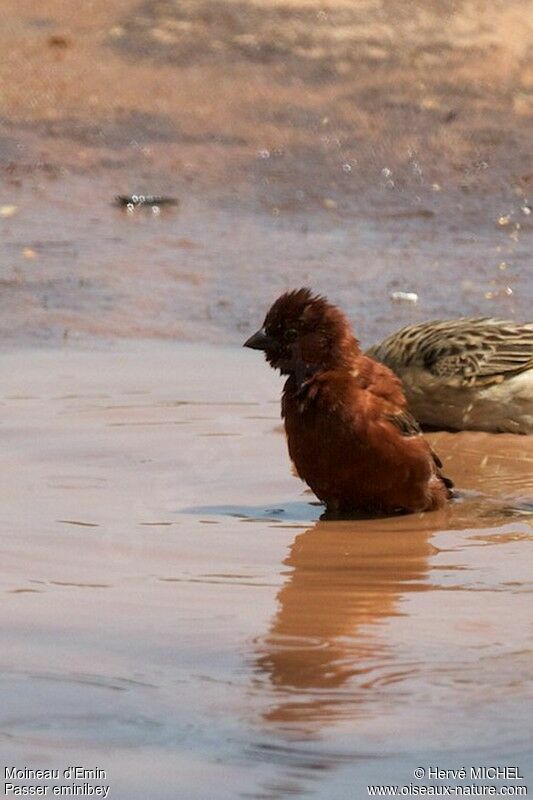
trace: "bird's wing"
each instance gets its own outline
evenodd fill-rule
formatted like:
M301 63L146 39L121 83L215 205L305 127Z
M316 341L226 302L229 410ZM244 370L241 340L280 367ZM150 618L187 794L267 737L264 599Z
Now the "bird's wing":
M429 322L403 329L372 349L371 353L394 369L401 369L410 365L423 367L437 377L448 378L465 385L475 386L501 382L511 376L533 368L533 323L522 324L488 318L465 318L441 322Z
M389 421L400 431L401 435L407 437L423 434L420 426L416 419L406 410L401 410L394 413L385 414L386 419Z
M392 423L400 432L402 436L408 437L421 435L422 431L418 422L408 411L403 410L395 413L385 415L386 419ZM431 456L435 465L436 472L448 490L451 497L451 491L454 487L453 481L442 473L443 465L441 459L426 440Z

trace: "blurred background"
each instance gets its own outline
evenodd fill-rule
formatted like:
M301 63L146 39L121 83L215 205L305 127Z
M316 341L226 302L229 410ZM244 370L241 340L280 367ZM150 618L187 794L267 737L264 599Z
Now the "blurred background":
M1 327L4 340L52 341L139 336L238 343L255 327L273 298L283 289L306 284L329 295L348 311L367 345L402 324L431 317L482 314L524 318L531 303L527 249L532 237L533 6L530 0L198 0L85 0L82 4L59 0L3 0L0 12L0 71L1 267ZM178 208L138 209L133 214L112 205L116 194L164 194L179 199ZM393 292L414 292L419 299L395 304Z

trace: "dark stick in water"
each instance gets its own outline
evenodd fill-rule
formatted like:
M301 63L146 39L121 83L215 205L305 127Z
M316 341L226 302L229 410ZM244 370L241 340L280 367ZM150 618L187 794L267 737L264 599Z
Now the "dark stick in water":
M117 195L115 199L117 205L124 207L133 206L135 207L143 205L156 206L176 206L180 204L178 199L166 196L152 195L138 195L134 194L129 196L123 195Z

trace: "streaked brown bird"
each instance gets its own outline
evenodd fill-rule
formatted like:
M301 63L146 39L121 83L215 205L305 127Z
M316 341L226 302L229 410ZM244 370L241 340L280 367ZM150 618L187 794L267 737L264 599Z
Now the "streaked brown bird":
M408 411L400 380L386 367L363 354L345 315L323 297L315 295L307 287L283 294L268 311L262 328L245 342L244 346L263 351L271 366L288 376L282 393L282 411L290 456L300 477L307 483L331 514L417 512L441 508L451 496L452 482L441 474L442 464L423 436L417 422Z
M526 434L533 434L533 323L519 323L484 317L438 321L431 321L405 327L368 350L366 354L385 364L401 378L410 410L423 425L456 430L477 430Z

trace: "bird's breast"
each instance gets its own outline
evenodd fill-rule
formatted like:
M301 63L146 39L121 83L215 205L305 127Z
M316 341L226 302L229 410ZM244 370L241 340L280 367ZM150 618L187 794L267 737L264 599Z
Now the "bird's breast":
M330 391L331 387L310 385L306 392L287 393L284 398L283 413L289 453L300 475L307 479L312 474L323 474L335 472L336 466L345 459L347 447L352 449L358 445L357 424L357 410L349 406L341 394Z

